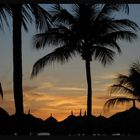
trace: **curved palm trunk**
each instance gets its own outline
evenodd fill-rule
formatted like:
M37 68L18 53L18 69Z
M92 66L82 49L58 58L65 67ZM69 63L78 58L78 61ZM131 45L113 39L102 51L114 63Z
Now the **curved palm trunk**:
M87 91L87 116L91 116L92 114L92 91L91 78L90 65L90 61L89 60L85 60L86 70L87 85L88 86Z
M13 82L14 96L15 104L16 114L18 115L22 115L24 111L23 110L23 97L22 80L22 44L21 29L21 25L22 15L21 11L22 5L18 4L14 4L13 7L13 37Z

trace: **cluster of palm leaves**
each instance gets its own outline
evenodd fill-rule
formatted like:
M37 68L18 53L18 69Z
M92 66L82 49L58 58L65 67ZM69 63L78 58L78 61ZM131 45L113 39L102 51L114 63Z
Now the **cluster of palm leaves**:
M136 101L140 102L140 84L139 86L140 80L140 65L139 61L134 62L130 67L129 72L129 74L127 75L121 75L123 74L118 75L116 84L115 84L110 87L110 91L111 95L113 93L117 93L129 95L131 96L131 98L129 97L120 97L109 99L107 102L106 100L105 107L107 107L109 109L111 107L113 107L118 104L122 103L133 102L133 107L135 107L135 101Z
M117 19L113 18L113 14L121 10L125 10L125 12L128 12L128 5L124 4L120 5L121 4L107 4L103 5L99 4L76 4L72 6L74 11L71 12L64 8L60 5L55 5L52 12L53 20L54 27L51 28L45 32L38 34L34 36L34 46L39 49L45 46L49 47L50 46L57 46L57 48L52 52L41 58L35 63L33 67L32 76L36 76L45 66L54 62L64 63L68 61L76 55L80 55L85 62L87 82L87 115L90 116L92 115L92 85L91 80L90 63L92 59L97 60L104 65L112 63L116 54L121 52L120 46L117 42L117 40L125 40L130 42L138 37L135 32L138 28L137 24L132 21L128 19Z
M53 6L53 9L50 13L37 4L23 4L25 5L18 4L8 5L0 5L0 26L2 29L3 19L9 27L7 16L8 15L13 18L13 82L14 96L15 102L16 114L24 114L23 105L23 101L22 78L22 42L21 38L22 36L22 32L21 27L24 26L25 31L29 30L27 24L35 22L37 27L43 32L34 36L34 45L36 49L52 46L58 47L52 52L40 59L34 64L32 73L32 77L37 75L45 66L54 62L59 62L63 64L71 59L75 55L80 55L85 62L87 82L87 114L89 117L92 113L92 88L90 67L90 63L92 59L97 60L104 65L112 63L116 54L121 52L121 46L116 42L119 40L125 40L130 42L137 38L136 32L139 26L134 22L128 19L117 19L113 18L115 12L123 11L127 13L129 12L129 8L127 4L75 4L71 5L73 10L74 11L70 11L64 8L59 4Z

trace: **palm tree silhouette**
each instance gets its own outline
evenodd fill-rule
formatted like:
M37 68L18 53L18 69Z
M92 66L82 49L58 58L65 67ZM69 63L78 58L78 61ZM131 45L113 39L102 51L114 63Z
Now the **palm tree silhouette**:
M129 97L120 97L114 98L107 100L105 104L104 103L105 110L106 108L109 109L111 107L113 107L118 104L122 103L133 102L133 107L137 106L136 105L135 101L139 101L140 103L140 85L139 87L140 79L140 65L139 61L135 61L137 62L134 62L131 66L129 70L129 74L127 75L121 75L123 74L118 75L117 79L117 83L111 86L110 88L110 92L111 94L114 93L119 93L133 96L131 98Z
M46 32L38 34L34 36L34 46L38 49L44 47L47 43L48 47L53 45L58 46L54 51L41 58L34 64L32 72L32 77L37 75L42 69L43 71L44 66L52 63L55 61L62 63L66 62L74 56L80 54L82 58L85 62L86 71L87 85L87 115L90 116L92 115L92 85L91 80L90 63L92 59L98 60L104 65L112 63L114 59L116 52L121 53L121 50L119 44L117 44L117 40L120 39L125 40L130 42L138 36L132 31L136 31L138 27L137 24L130 20L126 19L114 19L112 16L113 13L122 9L126 10L128 5L122 4L107 4L103 5L97 4L92 5L88 4L75 4L73 7L73 12L68 11L59 5L55 5L53 11L53 18L55 27L52 28Z
M2 28L3 19L9 26L7 18L7 14L11 16L13 20L12 24L13 28L13 85L15 104L16 114L19 115L23 114L24 113L23 102L23 98L22 79L22 25L27 32L28 30L27 24L35 22L37 28L43 30L41 29L46 29L47 26L45 26L50 24L49 20L50 16L51 15L42 8L42 7L37 4L1 4L0 7L0 15L2 20L0 20L0 25Z

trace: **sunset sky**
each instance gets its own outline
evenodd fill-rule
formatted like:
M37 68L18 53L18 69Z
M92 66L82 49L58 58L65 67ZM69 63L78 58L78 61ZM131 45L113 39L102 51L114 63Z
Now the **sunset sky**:
M33 25L30 25L28 33L23 30L23 80L24 98L24 102L25 112L26 114L30 108L31 115L32 114L43 119L45 119L49 117L51 113L55 118L59 120L63 120L66 116L70 115L71 109L75 115L79 115L79 110L82 109L83 115L86 108L86 98L87 94L86 87L87 87L84 61L78 56L74 58L66 64L62 65L55 63L51 66L46 67L38 76L33 79L30 79L30 76L32 69L33 64L40 58L54 49L52 48L46 48L38 51L33 49L32 42L32 37L37 33ZM139 35L137 40L130 44L123 41L119 42L123 52L121 55L117 55L113 64L105 67L98 62L93 60L91 64L91 69L93 92L93 115L97 116L101 114L108 117L115 113L129 108L132 104L125 104L112 109L108 112L103 112L103 106L106 100L111 98L108 92L108 88L114 81L115 83L114 79L119 73L123 74L127 74L128 69L131 64L136 60L140 60L140 30L137 35ZM12 64L12 28L10 25L10 29L6 28L2 31L0 31L0 81L2 85L4 92L4 98L2 101L0 98L0 106L6 110L10 114L15 113L12 85L13 84L12 77L12 73L13 69ZM140 27L140 15L139 17L140 9L140 4L129 4L130 10L129 16L121 12L114 16L121 18L128 18L136 22ZM46 8L50 8L44 4L43 7ZM69 8L69 5L63 5ZM140 106L139 102L136 106Z

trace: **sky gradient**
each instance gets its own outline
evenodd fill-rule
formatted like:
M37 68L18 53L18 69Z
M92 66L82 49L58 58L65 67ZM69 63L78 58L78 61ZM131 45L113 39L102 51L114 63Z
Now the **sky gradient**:
M40 58L51 51L55 48L46 48L38 51L33 49L32 40L32 36L37 33L34 26L30 25L28 33L23 30L22 38L23 42L23 80L24 99L24 103L25 113L27 113L29 109L32 114L43 119L49 118L51 112L54 117L60 121L70 114L71 110L73 111L75 115L79 115L79 110L82 109L82 115L86 109L86 98L87 94L86 87L87 85L86 80L85 65L83 60L78 56L74 58L66 64L62 65L55 63L51 66L47 66L38 76L33 79L30 79L30 76L32 69L33 64ZM108 87L114 82L114 78L120 73L123 74L127 74L128 69L131 64L136 60L140 60L140 30L137 35L139 35L137 40L130 44L123 41L120 42L120 46L122 49L122 54L116 56L114 63L105 67L98 62L93 60L91 64L91 71L93 91L93 102L92 107L93 115L97 116L101 114L108 117L117 112L127 109L131 107L131 103L118 106L108 112L103 112L103 106L106 100L107 100L111 97L108 93ZM13 84L12 77L12 73L13 69L12 64L12 26L10 29L6 28L4 32L0 30L0 80L2 84L4 92L4 99L0 101L0 106L6 110L9 114L13 114L15 112L12 85ZM127 18L136 22L140 27L140 15L139 17L140 9L140 4L130 4L130 11L129 15L119 12L115 17L123 18ZM44 3L43 8L49 8ZM136 106L140 106L138 102ZM67 4L66 6L68 9L69 7Z

